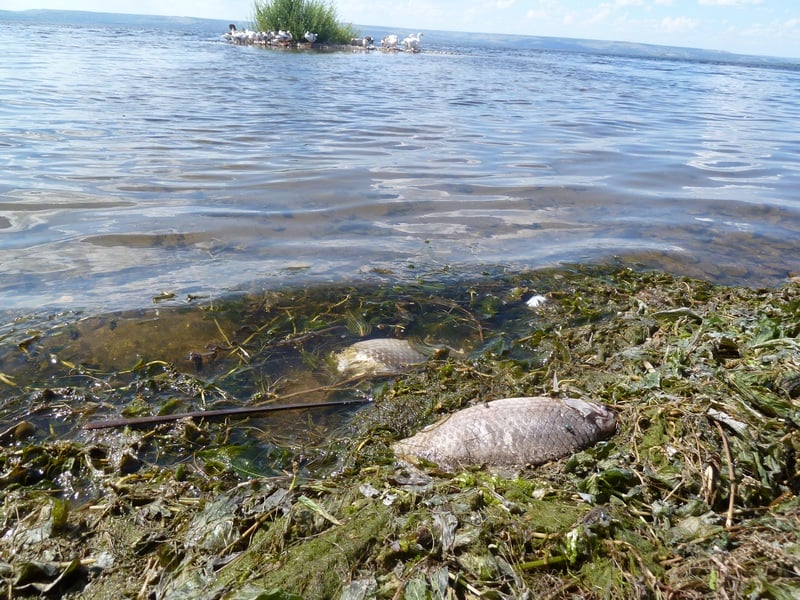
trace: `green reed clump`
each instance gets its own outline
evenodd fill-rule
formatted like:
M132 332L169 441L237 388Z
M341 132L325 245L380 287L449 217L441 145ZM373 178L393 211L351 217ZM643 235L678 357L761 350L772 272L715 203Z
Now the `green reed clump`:
M291 32L294 40L302 40L306 31L311 31L318 35L317 41L321 43L347 43L359 33L349 24L343 24L338 21L335 7L331 4L318 0L268 0L263 2L256 0L254 8L255 14L253 19L254 25L258 30L265 31L272 30L276 31L280 29Z

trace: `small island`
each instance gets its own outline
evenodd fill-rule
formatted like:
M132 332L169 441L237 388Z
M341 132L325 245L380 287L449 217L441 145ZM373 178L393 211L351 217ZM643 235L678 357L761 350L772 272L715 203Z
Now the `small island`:
M377 49L387 52L397 52L401 51L415 53L421 51L422 33L410 34L402 39L396 34L387 35L376 45L374 38L368 35L363 36L349 24L339 23L334 7L319 0L269 0L262 3L256 1L253 22L254 30L237 28L235 24L229 24L229 31L224 33L222 37L228 42L240 45L258 45L271 48L282 49L286 48L327 50L332 49L350 49L356 51L368 51Z

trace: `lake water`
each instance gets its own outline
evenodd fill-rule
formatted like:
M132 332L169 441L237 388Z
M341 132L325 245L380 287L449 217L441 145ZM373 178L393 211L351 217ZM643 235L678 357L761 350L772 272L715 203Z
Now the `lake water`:
M0 123L0 263L0 308L15 311L86 309L99 312L147 306L158 293L216 295L249 286L415 276L421 272L475 273L486 267L533 268L558 264L614 261L644 267L659 267L724 283L773 286L800 270L800 67L634 58L495 47L430 31L419 54L275 51L224 44L217 29L41 24L0 22Z
M198 429L160 428L142 445L122 429L84 430L91 420L302 401L372 398L382 383L351 388L329 367L330 354L365 335L403 337L454 347L464 357L501 351L533 327L522 293L559 291L560 270L523 275L523 288L500 275L562 264L610 263L668 270L724 283L776 286L800 271L800 65L647 58L537 50L491 38L427 32L421 54L285 51L230 45L220 38L227 25L28 22L0 22L0 376L0 443L18 442L26 447L70 440L91 448L129 449L142 464L198 464L213 474L226 455L241 476L284 473L300 455L328 461L327 440L349 421L353 408L287 412L217 423L200 420ZM68 476L52 484L76 501L102 492Z

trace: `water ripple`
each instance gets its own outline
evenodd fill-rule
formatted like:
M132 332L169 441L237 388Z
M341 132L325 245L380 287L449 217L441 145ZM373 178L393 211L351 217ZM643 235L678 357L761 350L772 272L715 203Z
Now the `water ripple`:
M6 126L0 148L4 177L0 185L0 247L4 252L0 296L5 307L82 305L107 309L143 305L158 290L220 292L259 279L279 281L349 278L377 268L403 274L408 266L454 265L469 269L497 263L516 268L616 258L728 282L775 283L800 267L790 242L800 234L800 127L796 118L800 81L791 69L518 50L464 49L445 37L426 36L427 51L417 55L274 52L219 43L217 31L165 36L163 31L23 24L26 45L18 45L19 25L0 24L0 113Z

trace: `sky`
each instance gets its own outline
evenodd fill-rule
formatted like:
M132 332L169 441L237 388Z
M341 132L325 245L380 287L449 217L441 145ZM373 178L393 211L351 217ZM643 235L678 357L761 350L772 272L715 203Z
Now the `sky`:
M719 50L747 54L800 58L800 0L440 0L330 0L340 21L358 25L397 27L400 34L416 31L435 30L498 33L636 42ZM254 0L55 0L2 0L0 7L7 10L52 9L182 16L220 19L246 25L253 14Z

